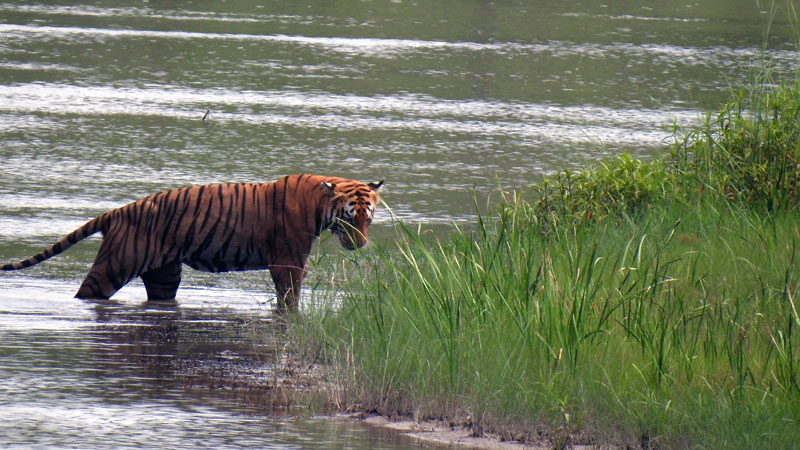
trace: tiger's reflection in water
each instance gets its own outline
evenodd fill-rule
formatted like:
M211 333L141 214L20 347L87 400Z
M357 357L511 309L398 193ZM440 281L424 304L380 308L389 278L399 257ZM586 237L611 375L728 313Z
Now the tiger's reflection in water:
M95 342L93 362L100 373L111 374L109 390L119 396L160 401L166 398L190 395L218 401L255 414L285 415L294 402L306 403L313 398L319 375L318 368L302 363L288 352L285 345L285 321L231 313L225 310L182 308L175 304L146 303L140 306L123 305L106 302L93 302L98 324L90 333Z

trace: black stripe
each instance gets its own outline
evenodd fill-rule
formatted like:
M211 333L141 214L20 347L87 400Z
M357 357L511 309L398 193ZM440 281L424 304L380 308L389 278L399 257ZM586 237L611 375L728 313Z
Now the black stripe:
M184 238L184 241L182 249L182 253L188 252L194 239L196 223L195 221L191 221L188 229Z
M247 200L247 195L248 189L243 188L242 191L240 210L240 221L244 224L246 220Z
M97 299L101 299L106 298L100 289L99 284L96 278L93 274L90 274L84 282L91 281L91 287L93 298Z
M286 218L284 212L286 208L286 200L289 177L285 177L284 182L282 188L282 198L280 206L280 210L276 210L277 214L280 219L280 227L275 229L282 231L285 239L285 230L287 230ZM275 208L278 208L278 205L275 205Z
M210 196L205 206L205 214L202 222L200 225L199 232L202 233L211 216L214 204L214 197ZM199 216L203 211L199 208L194 212L194 220L198 220ZM219 193L221 190L221 185L215 185L214 188L217 189L217 197L220 197Z
M203 195L206 188L206 186L205 185L198 187L198 195L196 200L195 209L195 210L199 210L199 209L201 205Z
M301 174L297 176L297 180L296 181L294 190L296 191L299 189L300 185L301 182L306 175L305 174Z
M227 212L224 214L225 218L225 222L226 226L233 228L232 218L233 216L237 198L238 198L238 185L234 185L234 197L226 196L229 199ZM224 201L225 200L221 200L223 201L221 208L225 206ZM223 197L221 194L221 198Z
M278 187L277 183L273 183L267 186L270 191L272 199L270 203L267 206L270 213L266 216L266 221L274 224L277 220L277 193ZM272 231L274 232L268 234L267 238L269 241L269 248L274 250L275 246L276 236L277 229L273 225Z
M175 235L177 230L180 230L183 219L188 210L189 194L190 190L187 188L171 192L177 197L173 199L171 194L165 201L173 205L173 210L169 213L167 222L164 225L163 233L161 237L161 246L165 245L169 237L177 238ZM179 205L181 206L180 214L177 214ZM172 226L174 222L176 225Z
M216 230L220 223L218 220L212 226L205 236L202 243L200 244L192 255L192 259L196 260L200 259L203 251L210 248L210 244L214 241L215 237Z

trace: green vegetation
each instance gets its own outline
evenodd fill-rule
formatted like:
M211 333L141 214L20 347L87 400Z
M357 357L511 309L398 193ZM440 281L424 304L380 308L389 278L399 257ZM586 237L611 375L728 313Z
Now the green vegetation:
M351 261L339 306L314 309L296 323L295 332L304 351L333 364L334 375L342 388L337 402L384 414L443 419L472 425L476 433L494 432L503 437L562 446L571 442L607 443L646 448L729 447L793 448L800 439L800 202L800 89L784 86L738 97L696 130L676 130L676 142L666 158L645 163L626 155L602 162L591 170L559 172L534 186L533 202L518 194L506 194L494 213L480 218L473 229L456 229L446 238L398 226L396 248L373 247Z

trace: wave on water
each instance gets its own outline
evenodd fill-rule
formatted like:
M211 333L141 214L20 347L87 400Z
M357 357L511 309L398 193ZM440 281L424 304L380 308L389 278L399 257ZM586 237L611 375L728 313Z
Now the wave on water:
M56 39L86 38L91 39L119 38L204 39L247 41L266 41L305 46L316 46L331 51L372 56L396 57L398 53L427 51L466 51L475 52L486 51L502 54L537 54L544 53L562 57L573 56L603 58L613 55L632 57L649 57L675 61L678 56L684 65L727 66L749 59L767 56L777 61L795 62L796 51L791 50L764 50L757 47L746 47L742 48L721 46L701 47L690 47L662 44L600 43L581 43L553 40L537 43L507 42L477 42L382 38L364 38L235 33L215 33L169 30L150 30L115 28L102 28L0 24L0 34L7 38Z
M269 91L236 91L228 89L196 89L171 86L133 87L94 86L89 87L35 83L0 87L0 110L17 114L32 113L98 115L164 116L190 120L198 119L198 112L211 108L216 122L238 122L329 129L400 129L447 133L513 136L522 139L555 141L564 143L601 141L608 144L631 144L658 145L669 135L666 129L675 122L688 123L700 117L696 110L681 110L617 109L592 105L565 106L484 100L448 100L413 94L380 96L341 95L319 92ZM237 109L243 112L223 112Z

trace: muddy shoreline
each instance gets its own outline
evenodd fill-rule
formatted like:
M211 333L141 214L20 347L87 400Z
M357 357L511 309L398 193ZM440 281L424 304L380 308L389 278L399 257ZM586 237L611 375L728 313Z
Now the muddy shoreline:
M101 317L97 337L112 344L113 357L138 376L152 379L157 390L179 390L194 397L223 399L235 403L243 410L254 415L327 417L331 420L359 421L370 426L389 430L432 444L463 448L495 450L543 449L554 447L550 439L544 439L540 442L510 442L491 434L476 436L468 421L454 423L432 420L415 420L410 417L387 417L342 401L342 387L331 381L331 369L315 362L309 362L295 352L287 325L274 317L232 317L210 320L207 312L178 309L171 305L162 308L148 308L144 310L121 308L124 314L112 309L107 322Z
M360 409L357 405L344 405L339 403L341 388L329 380L329 368L316 364L305 363L291 356L283 356L280 362L265 364L263 360L243 358L236 355L222 355L215 361L207 361L200 363L188 361L176 361L172 363L183 379L184 389L203 389L224 393L227 397L246 404L254 412L273 415L311 415L321 420L336 420L357 421L370 426L389 430L430 444L469 449L502 450L543 450L553 448L553 442L545 439L538 443L507 441L496 435L490 434L475 436L472 427L465 423L457 424L434 420L415 421L410 417L389 417ZM590 446L571 446L580 449Z

